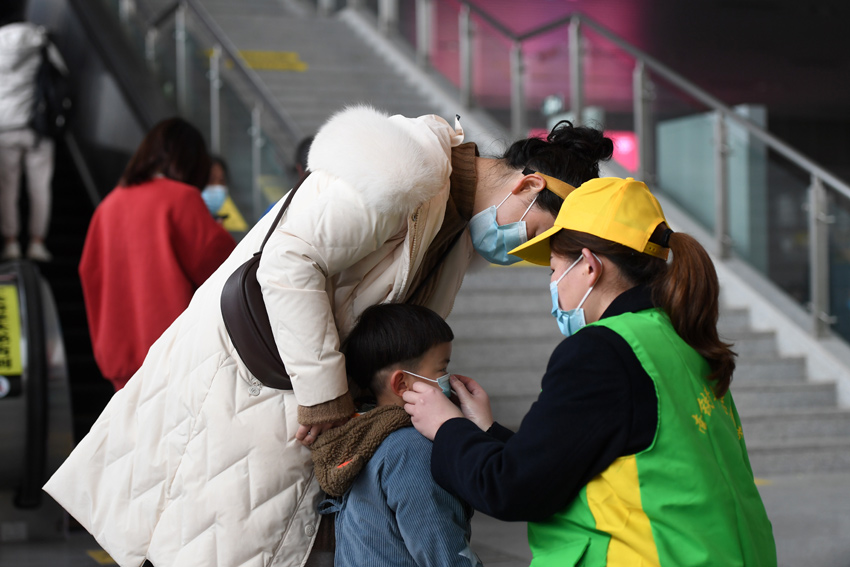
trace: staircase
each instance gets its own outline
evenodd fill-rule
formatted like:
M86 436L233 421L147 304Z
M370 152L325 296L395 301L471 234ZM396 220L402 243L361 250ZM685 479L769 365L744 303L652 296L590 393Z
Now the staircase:
M251 0L247 2L233 2L229 0L204 0L204 6L233 43L242 51L288 52L297 54L297 60L306 64L306 70L266 70L255 68L256 73L305 135L314 134L330 115L348 105L369 104L390 113L417 116L436 112L422 90L396 72L343 21L337 17L320 17L308 10L296 11L279 0Z
M811 382L807 380L804 357L784 358L779 356L774 333L750 330L748 310L723 308L718 329L723 339L734 344L733 348L739 356L731 388L741 419L755 476L845 471L850 465L850 411L838 409L835 383ZM496 419L515 430L540 392L540 382L552 351L562 338L549 312L551 307L548 291L549 271L544 268L519 267L505 268L490 267L467 276L448 321L455 334L451 371L475 378L488 390Z

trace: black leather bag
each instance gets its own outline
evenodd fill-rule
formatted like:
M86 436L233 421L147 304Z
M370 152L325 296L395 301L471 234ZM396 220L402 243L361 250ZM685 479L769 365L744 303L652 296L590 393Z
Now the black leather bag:
M263 298L261 288L256 276L257 271L264 246L278 225L300 184L292 189L273 222L258 251L229 277L224 286L221 297L221 310L226 329L239 355L250 372L264 385L271 388L283 390L292 390L292 385L284 364L279 355Z

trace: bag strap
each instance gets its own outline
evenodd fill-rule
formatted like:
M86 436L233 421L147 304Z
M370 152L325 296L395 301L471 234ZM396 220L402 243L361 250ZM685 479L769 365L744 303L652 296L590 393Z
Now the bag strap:
M262 253L263 249L280 222L283 215L288 208L296 191L310 175L309 171L289 192L285 201L271 225L257 253L258 254Z

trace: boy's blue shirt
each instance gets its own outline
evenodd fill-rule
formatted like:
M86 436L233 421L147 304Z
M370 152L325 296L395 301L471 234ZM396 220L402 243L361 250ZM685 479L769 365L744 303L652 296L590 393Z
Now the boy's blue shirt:
M403 427L388 435L356 478L349 490L340 498L328 498L319 505L323 514L338 513L335 520L336 540L335 567L387 566L408 567L439 566L475 567L481 564L469 545L472 508L436 484L430 470L432 443L411 427Z

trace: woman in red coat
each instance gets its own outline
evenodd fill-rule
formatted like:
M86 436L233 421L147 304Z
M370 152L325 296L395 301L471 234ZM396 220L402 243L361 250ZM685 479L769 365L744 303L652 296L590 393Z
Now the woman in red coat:
M89 227L79 269L95 358L102 373L119 391L139 368L150 346L189 304L194 292L218 267L236 246L233 238L211 216L200 194L210 172L210 161L202 135L189 122L173 117L160 123L149 132L128 164L118 185L97 207Z

